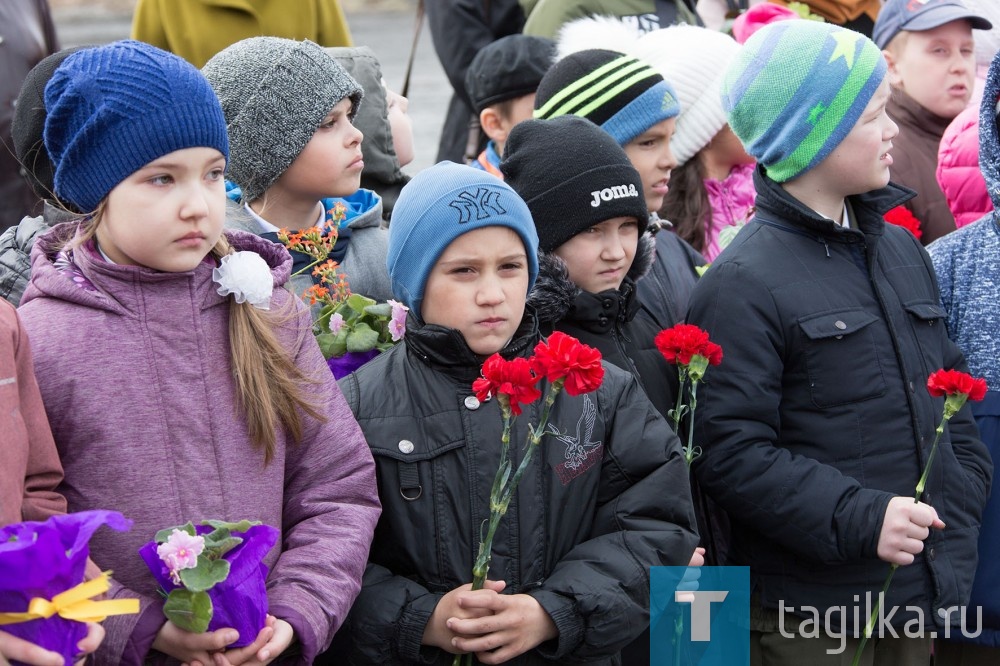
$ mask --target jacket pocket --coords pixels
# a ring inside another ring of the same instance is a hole
[[[909,315],[915,336],[925,359],[942,359],[942,336],[947,333],[941,333],[940,329],[946,316],[946,312],[940,304],[923,301],[921,302],[904,303],[903,306]],[[930,368],[931,372],[938,368]]]
[[[465,438],[453,439],[446,437],[427,437],[427,429],[421,429],[412,434],[412,439],[402,438],[395,442],[385,442],[377,445],[370,444],[371,450],[381,472],[381,484],[384,490],[391,492],[409,503],[432,495],[432,486],[435,469],[447,463],[445,459],[448,454],[466,446]]]
[[[881,396],[886,392],[886,384],[879,358],[875,338],[870,325],[880,320],[877,316],[861,309],[850,309],[811,315],[799,319],[798,323],[806,338],[805,349],[806,364],[812,401],[817,407],[825,408],[857,402]]]

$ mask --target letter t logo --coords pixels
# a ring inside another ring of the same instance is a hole
[[[711,603],[724,601],[728,595],[728,591],[678,591],[674,592],[674,601],[680,603],[688,603],[692,604],[691,613],[691,641],[696,642],[707,642],[711,640]]]

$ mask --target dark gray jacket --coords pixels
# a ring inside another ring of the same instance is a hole
[[[617,652],[644,629],[649,620],[649,566],[687,564],[697,542],[686,470],[678,441],[629,374],[607,364],[603,385],[594,393],[576,397],[561,393],[554,404],[550,424],[561,433],[545,437],[539,459],[533,460],[495,537],[490,578],[507,580],[507,592],[534,595],[559,628],[559,639],[545,643],[511,664],[617,663]],[[495,400],[480,405],[473,398],[471,383],[479,376],[481,363],[456,330],[421,325],[411,316],[404,343],[378,357],[339,382],[374,454],[383,507],[361,593],[348,618],[350,664],[451,664],[452,656],[436,649],[421,649],[420,640],[434,607],[445,593],[469,581],[482,521],[489,515],[489,491],[498,465],[502,420]],[[517,466],[529,422],[539,422],[539,405],[535,402],[515,421],[510,447]],[[529,355],[538,339],[532,316],[502,354],[507,357]]]

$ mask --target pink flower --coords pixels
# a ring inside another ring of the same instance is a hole
[[[340,313],[336,313],[331,316],[329,323],[330,331],[334,335],[336,335],[344,324],[344,318]]]
[[[405,305],[394,300],[389,299],[388,302],[392,308],[391,320],[389,323],[389,330],[393,342],[397,342],[404,337],[406,326],[405,326],[408,309]]]
[[[204,551],[205,543],[203,536],[193,536],[184,530],[174,529],[165,543],[160,544],[157,548],[157,555],[166,565],[175,584],[180,584],[179,571],[186,569],[196,568],[198,556]]]

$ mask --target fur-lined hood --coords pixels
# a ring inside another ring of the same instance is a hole
[[[550,324],[563,320],[571,310],[582,290],[570,280],[566,263],[553,253],[538,252],[539,273],[535,284],[528,297],[528,305],[536,310],[540,324]],[[655,241],[653,235],[647,232],[640,237],[636,253],[623,285],[629,284],[628,295],[630,300],[634,299],[634,283],[649,272],[655,255]]]
[[[995,209],[1000,210],[1000,128],[998,128],[997,105],[1000,94],[1000,53],[994,59],[989,69],[980,108],[979,131],[979,164]]]

